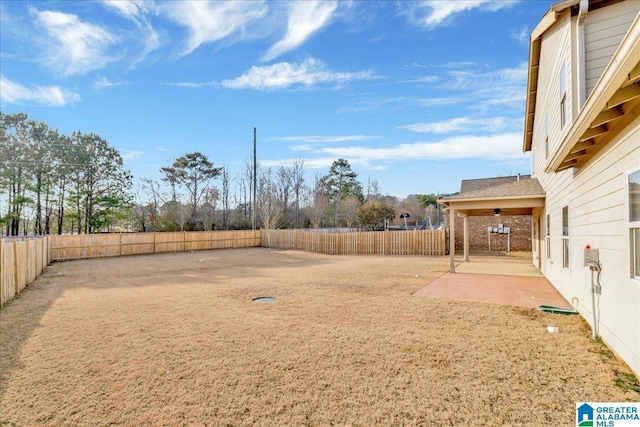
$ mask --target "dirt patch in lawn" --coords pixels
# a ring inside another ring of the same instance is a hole
[[[580,317],[555,315],[516,307],[415,297],[410,294],[448,270],[448,258],[361,256],[327,256],[301,252],[243,249],[90,260],[54,264],[18,298],[0,311],[0,426],[155,425],[483,425],[573,425],[577,401],[636,401],[639,393],[616,386],[617,374],[629,369],[612,357],[605,357],[600,344],[589,339],[590,329]],[[251,300],[267,295],[276,298],[269,304],[256,304]],[[549,324],[559,326],[560,333],[547,333]]]

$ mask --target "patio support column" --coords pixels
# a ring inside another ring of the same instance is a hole
[[[464,241],[463,245],[464,249],[464,262],[469,262],[469,234],[468,219],[468,215],[464,215],[463,218],[463,225]]]
[[[449,238],[450,265],[450,272],[455,273],[455,217],[456,215],[455,210],[450,207],[449,208],[450,229]]]

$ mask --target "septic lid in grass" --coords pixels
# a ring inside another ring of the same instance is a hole
[[[275,297],[267,296],[263,297],[259,297],[251,300],[255,303],[270,303],[275,301]]]

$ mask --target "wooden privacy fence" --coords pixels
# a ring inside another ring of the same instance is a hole
[[[2,306],[19,294],[24,288],[38,277],[51,261],[50,242],[50,236],[42,237],[18,238],[0,238],[0,306]]]
[[[80,235],[61,235],[51,236],[51,249],[53,261],[132,255],[150,254],[170,252],[198,251],[203,250],[254,247],[260,246],[260,230],[244,230],[243,231],[173,232],[131,233]]]
[[[304,230],[283,230],[262,230],[262,247],[297,250],[327,254],[340,254],[363,255],[370,254],[393,255],[446,255],[446,239],[445,230],[423,230],[339,233],[330,234]]]
[[[361,255],[370,254],[393,255],[446,255],[446,236],[444,230],[427,230],[372,232],[327,233],[304,230],[244,230],[240,231],[131,233],[76,235],[58,235],[24,238],[0,238],[0,307],[17,295],[27,286],[37,278],[50,262],[91,258],[233,248],[262,247],[298,250],[326,254],[344,254]]]

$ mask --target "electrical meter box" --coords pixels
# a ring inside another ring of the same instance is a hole
[[[595,262],[599,262],[599,251],[600,250],[596,249],[585,248],[584,251],[584,265],[585,267],[589,266],[589,262],[591,261]]]

